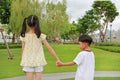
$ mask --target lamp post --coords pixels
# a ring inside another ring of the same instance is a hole
[[[112,24],[110,24],[110,43],[112,40]]]

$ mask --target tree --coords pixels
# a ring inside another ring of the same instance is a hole
[[[57,1],[59,2],[55,3],[51,1],[52,2],[48,1],[48,3],[46,5],[46,12],[43,16],[42,21],[41,25],[42,23],[42,28],[41,26],[42,31],[46,33],[47,34],[50,41],[56,41],[56,37],[58,39],[59,38],[60,39],[61,38],[61,34],[62,34],[68,30],[69,30],[69,28],[68,23],[69,25],[68,19],[68,15],[66,13],[66,0],[64,0],[61,2]]]
[[[70,28],[69,35],[70,39],[74,42],[76,42],[76,41],[78,38],[78,33],[77,28],[75,23],[73,22],[74,23],[70,24]]]
[[[93,35],[93,33],[97,28],[97,26],[99,26],[95,21],[96,18],[93,14],[93,10],[88,10],[84,16],[82,18],[78,19],[78,22],[76,26],[77,26],[77,30],[79,33],[79,35],[92,33]]]
[[[119,13],[117,11],[115,4],[110,1],[94,1],[94,4],[92,5],[94,13],[93,15],[96,17],[96,20],[95,20],[98,25],[99,23],[98,30],[99,28],[101,42],[104,42],[105,37],[106,33],[106,32],[108,28],[109,23],[112,23],[116,17],[117,15],[118,17]]]
[[[11,10],[10,23],[10,27],[12,31],[13,34],[12,43],[16,42],[15,41],[16,36],[18,39],[19,34],[21,30],[22,23],[25,17],[27,17],[32,14],[35,15],[36,15],[40,18],[38,19],[41,20],[41,17],[42,11],[44,7],[44,2],[41,2],[41,3],[37,0],[12,0],[11,6]]]
[[[108,28],[109,23],[112,23],[116,17],[117,16],[119,15],[115,6],[115,4],[114,4],[110,1],[94,1],[93,6],[92,4],[92,9],[87,11],[83,17],[79,19],[78,18],[77,29],[78,30],[80,34],[85,34],[92,33],[92,37],[93,36],[93,32],[97,30],[99,30],[100,34],[101,43],[102,41],[103,43],[105,38],[106,32]]]
[[[74,24],[74,20],[72,24],[71,22],[68,27],[71,28],[69,30],[61,34],[62,40],[63,38],[65,43],[65,40],[69,40],[68,39],[74,42],[75,42],[76,38],[77,40],[78,35],[78,31],[75,29],[77,28],[75,22]]]
[[[14,56],[10,51],[8,44],[5,39],[5,37],[3,33],[4,29],[0,28],[0,31],[5,44],[8,52],[9,57],[7,58],[9,59],[13,59]]]
[[[32,14],[36,15],[38,16],[40,21],[41,31],[45,33],[51,41],[56,38],[60,38],[60,35],[67,30],[68,30],[68,15],[66,13],[66,0],[63,0],[63,2],[59,2],[55,3],[51,1],[51,2],[48,0],[48,2],[39,2],[39,0],[12,0],[11,9],[10,25],[13,35],[13,42],[12,40],[13,44],[15,41],[15,37],[17,37],[18,36],[21,29],[21,25],[24,18]]]
[[[8,24],[9,22],[10,12],[10,8],[11,0],[0,0],[0,22],[3,24]]]

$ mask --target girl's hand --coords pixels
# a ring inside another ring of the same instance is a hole
[[[57,63],[62,62],[60,60],[56,60],[56,65],[57,67]]]
[[[56,65],[59,67],[63,66],[63,63],[61,61],[57,61],[59,62],[56,62]]]

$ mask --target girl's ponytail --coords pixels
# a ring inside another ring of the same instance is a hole
[[[39,26],[39,21],[37,16],[34,16],[33,19],[35,22],[35,26],[34,24],[35,29],[34,27],[35,33],[37,36],[37,38],[39,38],[41,34],[40,25]]]
[[[25,18],[22,25],[21,36],[24,37],[25,37],[26,29],[27,24],[26,26],[27,18]]]

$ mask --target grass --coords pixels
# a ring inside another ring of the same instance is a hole
[[[11,51],[14,55],[14,59],[12,60],[8,60],[7,58],[8,54],[7,56],[7,50],[5,49],[0,49],[0,78],[5,78],[7,77],[20,76],[25,74],[21,71],[21,67],[19,66],[20,62],[21,54],[21,49],[19,48],[15,48],[17,49],[11,49]],[[92,50],[93,50],[95,54],[96,64],[95,62],[96,66],[96,70],[105,71],[103,70],[108,71],[120,71],[120,54],[112,52],[110,52],[99,49],[93,47]],[[51,44],[51,45],[55,50],[58,56],[60,57],[61,61],[65,62],[72,61],[78,53],[79,52],[80,52],[79,46],[75,44],[65,44],[67,45],[59,44],[60,45],[56,44]],[[55,73],[62,72],[69,72],[76,71],[77,66],[75,65],[76,66],[66,67],[56,67],[54,58],[51,55],[45,47],[44,48],[46,59],[48,63],[44,68],[43,74],[44,73],[53,73],[57,72]]]
[[[20,60],[20,54],[21,50],[19,49],[11,49],[11,51],[14,55],[14,59],[13,60],[9,60],[8,57],[8,55],[6,54],[8,54],[6,49],[0,49],[0,78],[2,78],[14,76],[19,76],[24,74],[21,72],[21,67],[19,66]]]
[[[100,49],[94,48],[93,49],[93,50],[95,54],[95,62],[96,60],[95,64],[96,66],[95,65],[95,70],[109,71],[120,71],[120,66],[119,68],[120,64],[120,54],[118,53],[105,51]]]
[[[120,77],[95,77],[95,79],[93,80],[120,80]],[[70,78],[68,79],[61,79],[64,80],[74,80],[74,78]]]

